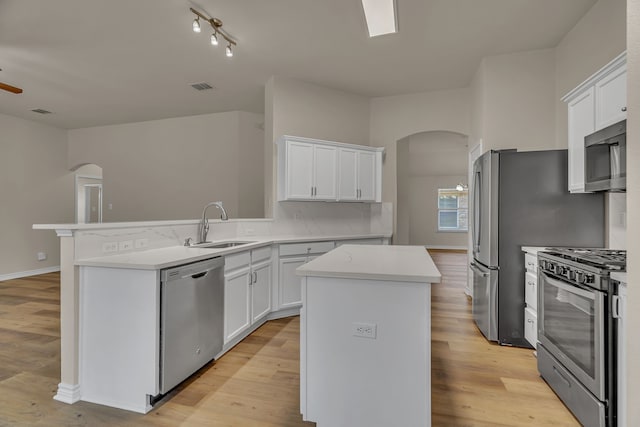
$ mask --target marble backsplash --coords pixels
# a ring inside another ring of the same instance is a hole
[[[392,236],[393,209],[391,203],[366,204],[352,203],[285,202],[280,202],[272,219],[230,219],[229,221],[211,220],[208,240],[242,239],[254,237],[268,238],[272,236],[285,237],[294,237],[336,235],[358,235],[375,234]],[[182,245],[188,237],[197,240],[198,220],[155,223],[126,224],[96,224],[95,228],[86,227],[74,231],[76,259],[104,256]],[[114,252],[105,252],[106,247],[117,245],[118,250]]]

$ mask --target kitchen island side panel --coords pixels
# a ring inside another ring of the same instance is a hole
[[[303,290],[303,309],[301,315],[301,408],[304,419],[317,422],[318,427],[345,425],[352,426],[429,426],[431,414],[430,329],[430,284],[337,278],[307,277],[302,280]],[[375,338],[354,336],[357,325],[375,325]]]

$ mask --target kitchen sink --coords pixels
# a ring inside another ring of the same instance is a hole
[[[234,247],[248,244],[255,243],[255,241],[233,241],[229,242],[206,242],[189,246],[193,248],[203,248],[220,249]]]

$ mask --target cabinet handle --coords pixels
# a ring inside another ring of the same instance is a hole
[[[535,286],[536,283],[534,282],[529,282],[531,281],[527,282],[529,285],[534,286]]]
[[[533,323],[535,322],[531,319],[527,319],[527,322],[529,323]]]
[[[257,272],[253,272],[253,278],[254,276],[253,282],[254,284],[257,283]]]
[[[253,280],[253,275],[250,273],[248,277],[248,285],[252,285],[253,281],[252,278]]]
[[[622,107],[621,110],[622,112],[626,112],[627,111],[627,107],[625,106],[626,107]]]

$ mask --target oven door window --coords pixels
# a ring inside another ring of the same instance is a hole
[[[601,313],[600,307],[602,303],[600,292],[588,291],[542,274],[544,281],[542,288],[542,294],[544,309],[542,323],[543,335],[567,358],[571,360],[579,369],[591,379],[597,379],[601,357],[601,335],[600,331]]]

